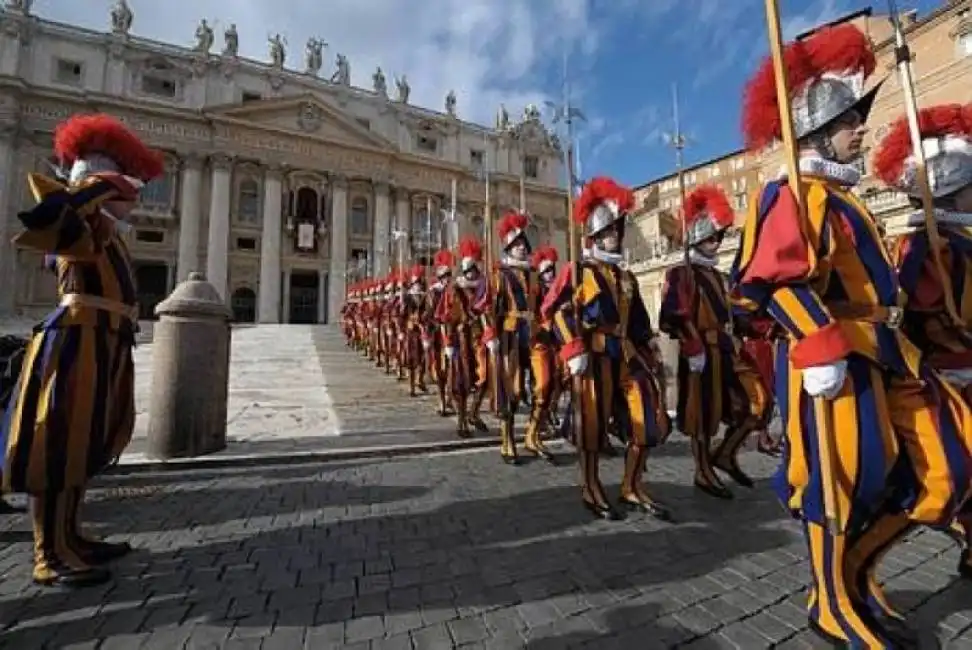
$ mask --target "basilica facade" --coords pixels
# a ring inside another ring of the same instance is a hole
[[[441,111],[410,105],[406,79],[387,80],[381,68],[370,74],[370,89],[352,85],[349,59],[339,54],[333,66],[324,65],[321,42],[311,39],[293,64],[280,35],[269,39],[267,62],[240,57],[237,30],[230,24],[218,45],[213,29],[201,20],[191,47],[163,44],[137,36],[137,17],[125,1],[116,2],[101,33],[60,24],[32,14],[27,0],[8,0],[0,18],[0,289],[0,315],[47,311],[56,299],[54,281],[35,252],[13,249],[9,243],[19,226],[15,214],[32,203],[24,178],[30,171],[52,174],[51,144],[54,126],[73,113],[99,111],[115,115],[167,156],[167,175],[145,187],[130,236],[144,318],[151,317],[153,306],[193,271],[202,272],[232,306],[237,322],[333,323],[350,282],[403,264],[427,262],[436,249],[467,233],[483,236],[487,204],[495,218],[507,209],[524,207],[530,214],[533,240],[566,249],[566,193],[561,187],[563,153],[558,138],[543,125],[538,108],[528,105],[512,119],[502,107],[492,127],[463,121],[455,92],[444,97]]]

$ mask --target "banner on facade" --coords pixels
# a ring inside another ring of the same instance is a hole
[[[298,226],[298,248],[305,251],[314,249],[315,245],[314,237],[315,233],[315,229],[313,223],[303,223]]]

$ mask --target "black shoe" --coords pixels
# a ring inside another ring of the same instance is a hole
[[[960,577],[967,580],[972,580],[972,553],[967,547],[961,552],[957,568],[957,571]]]
[[[540,458],[552,465],[557,465],[556,456],[543,446],[536,448],[525,447],[525,451],[535,457]]]
[[[519,459],[517,455],[511,455],[501,454],[503,461],[508,465],[519,465]]]
[[[81,544],[84,555],[84,560],[93,565],[101,565],[121,558],[128,554],[132,551],[132,547],[126,542],[118,542],[118,543],[84,540]]]
[[[748,488],[754,488],[756,483],[738,467],[734,466],[725,467],[718,464],[712,465],[717,469],[727,474],[734,482],[743,487]]]
[[[619,497],[619,505],[628,510],[634,512],[638,512],[652,517],[661,521],[671,523],[674,519],[670,511],[659,503],[650,500],[646,501],[636,501],[628,499],[624,497]]]
[[[36,577],[32,580],[38,585],[50,587],[59,587],[73,589],[101,585],[111,580],[111,573],[106,569],[95,567],[90,567],[85,569],[76,569],[64,568],[42,579]]]
[[[712,496],[720,499],[729,500],[733,499],[734,497],[731,491],[723,485],[710,485],[696,480],[694,483],[695,487]]]
[[[812,619],[809,619],[809,630],[816,636],[833,648],[847,649],[851,649],[849,642],[842,639],[831,634],[819,626],[817,622]]]
[[[886,615],[883,612],[876,615],[875,618],[885,634],[896,649],[905,650],[922,648],[927,646],[927,643],[923,645],[921,638],[917,631],[913,629],[900,619]]]
[[[624,519],[623,515],[616,509],[607,503],[599,504],[594,503],[586,499],[582,499],[585,508],[597,518],[610,521],[620,521]]]

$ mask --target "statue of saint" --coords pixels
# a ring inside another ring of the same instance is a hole
[[[224,32],[224,42],[223,55],[230,57],[237,57],[239,48],[239,39],[236,24],[232,23]]]
[[[386,78],[380,66],[379,66],[373,76],[373,88],[375,93],[383,97],[387,97],[387,87]]]
[[[323,49],[328,46],[322,39],[311,37],[306,44],[305,57],[306,72],[316,76],[319,72],[323,65]]]
[[[112,30],[115,34],[127,35],[131,28],[133,21],[134,15],[126,0],[118,0],[112,8],[110,14]]]
[[[400,76],[402,77],[396,79],[396,83],[398,95],[397,101],[403,104],[408,104],[410,93],[410,86],[405,75]]]
[[[202,19],[197,27],[195,32],[196,44],[194,49],[198,52],[208,54],[213,46],[215,38],[213,29],[211,28],[206,19]]]
[[[456,117],[457,100],[455,92],[452,90],[450,90],[445,99],[445,109],[448,115],[452,117]]]
[[[268,37],[270,61],[273,66],[277,68],[282,68],[286,59],[285,41],[278,32],[272,37]]]
[[[339,53],[336,60],[336,70],[330,80],[333,83],[344,86],[350,86],[351,80],[350,65],[346,56]]]

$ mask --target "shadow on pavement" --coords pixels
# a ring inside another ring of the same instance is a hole
[[[93,503],[88,518],[111,532],[152,531],[152,551],[141,550],[117,564],[113,584],[74,593],[40,592],[5,605],[3,617],[9,629],[1,639],[13,648],[41,647],[42,643],[77,643],[124,634],[160,635],[176,649],[190,636],[211,638],[215,648],[228,637],[262,636],[275,625],[274,639],[291,631],[302,638],[289,647],[300,648],[306,631],[308,647],[327,647],[329,642],[413,631],[413,639],[442,633],[446,623],[470,618],[470,638],[488,632],[492,639],[510,638],[510,648],[522,647],[524,632],[584,611],[608,608],[606,636],[619,633],[611,622],[625,620],[624,604],[669,581],[685,582],[704,575],[741,556],[766,552],[794,543],[771,498],[756,494],[729,507],[702,496],[687,486],[666,483],[654,484],[654,493],[674,509],[681,525],[670,526],[636,516],[622,522],[592,522],[579,505],[577,486],[555,487],[502,498],[474,500],[460,481],[449,481],[434,500],[400,501],[417,497],[426,490],[414,487],[357,486],[331,481],[304,480],[246,488],[160,492],[150,509],[138,501]],[[194,536],[191,523],[226,523],[212,530],[217,542]],[[2,580],[27,579],[29,566],[9,571]],[[531,648],[563,647],[540,644],[541,638],[531,638]],[[164,519],[151,513],[160,510],[172,514]],[[677,623],[668,633],[679,634]]]

